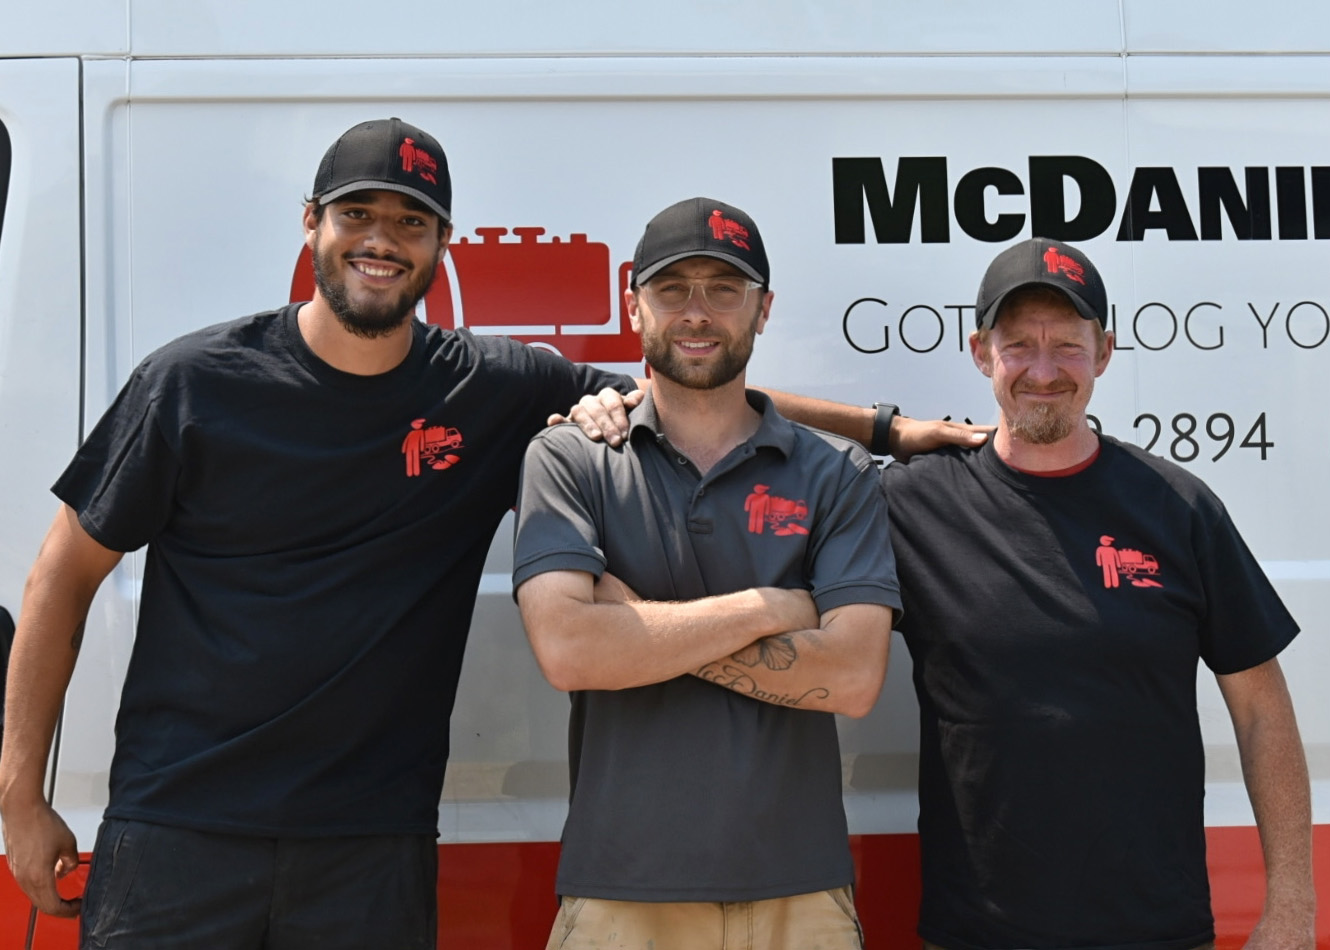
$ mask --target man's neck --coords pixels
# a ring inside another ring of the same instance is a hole
[[[371,339],[356,335],[345,328],[316,289],[315,298],[301,307],[297,315],[297,321],[303,339],[316,356],[335,369],[355,375],[371,376],[385,373],[400,365],[410,351],[413,331],[411,320],[404,321],[402,325],[387,335]]]
[[[1059,471],[1072,468],[1092,457],[1099,447],[1098,438],[1084,419],[1078,428],[1065,438],[1050,444],[1034,444],[1013,435],[1004,420],[1000,420],[997,431],[994,435],[994,450],[1000,459],[1009,466],[1021,471],[1033,473]]]
[[[736,379],[715,389],[699,390],[688,388],[657,375],[652,377],[652,397],[662,432],[673,446],[691,460],[704,474],[733,449],[750,438],[760,425],[762,415],[746,401],[744,376],[742,372]]]

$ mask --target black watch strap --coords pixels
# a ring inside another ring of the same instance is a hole
[[[870,450],[873,454],[883,456],[890,454],[889,449],[889,436],[892,422],[896,416],[901,415],[898,405],[878,402],[873,404],[875,412]]]

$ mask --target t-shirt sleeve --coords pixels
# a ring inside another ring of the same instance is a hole
[[[537,574],[563,570],[584,571],[598,578],[605,570],[606,560],[600,542],[600,532],[586,467],[576,464],[582,453],[591,445],[581,446],[582,435],[569,436],[576,426],[564,425],[540,433],[528,445],[522,471],[514,546],[513,590]]]
[[[164,434],[162,415],[165,398],[145,365],[139,366],[82,445],[51,491],[77,512],[81,526],[99,543],[110,549],[125,552],[135,550],[155,538],[169,519],[175,499],[175,490],[180,469],[179,459]]]
[[[1216,674],[1229,674],[1252,668],[1278,655],[1299,632],[1299,628],[1240,534],[1228,513],[1216,497],[1210,495],[1206,500],[1214,507],[1205,510],[1195,543],[1201,582],[1206,595],[1206,606],[1200,629],[1200,654],[1207,666]]]
[[[566,413],[582,396],[597,393],[607,387],[626,394],[637,388],[635,378],[623,374],[610,372],[594,365],[570,362],[559,356],[539,348],[514,343],[523,348],[531,364],[532,379],[539,380],[538,407],[545,416],[555,412]]]
[[[901,603],[887,515],[887,504],[876,469],[866,452],[856,448],[845,462],[846,477],[838,488],[832,508],[815,524],[810,553],[809,577],[813,597],[820,614],[847,604],[868,603],[889,606],[899,615]]]

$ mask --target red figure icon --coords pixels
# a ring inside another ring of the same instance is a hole
[[[432,470],[445,470],[460,462],[461,456],[446,451],[463,446],[463,436],[457,428],[442,426],[425,426],[426,420],[422,418],[411,421],[411,430],[404,440],[401,450],[406,456],[406,477],[419,476],[421,469],[421,460],[426,461]]]
[[[1116,588],[1120,585],[1119,570],[1119,558],[1117,549],[1111,546],[1115,539],[1111,536],[1105,535],[1100,538],[1100,546],[1096,552],[1096,564],[1101,566],[1103,570],[1103,581],[1105,588]]]
[[[1133,586],[1148,588],[1162,588],[1162,584],[1152,578],[1159,573],[1159,561],[1153,556],[1131,548],[1116,548],[1112,546],[1115,539],[1111,536],[1105,535],[1100,537],[1100,546],[1096,551],[1096,564],[1102,567],[1104,587],[1110,589],[1119,587],[1121,577],[1126,576]]]
[[[748,251],[749,247],[746,241],[749,235],[749,231],[737,222],[723,217],[722,212],[718,209],[714,209],[708,221],[714,240],[728,240],[733,244]]]
[[[748,496],[745,502],[744,510],[749,513],[748,529],[751,533],[762,534],[766,517],[771,505],[772,497],[768,494],[769,486],[762,484],[755,484],[753,493]]]
[[[407,136],[399,148],[399,154],[402,160],[402,167],[403,171],[409,172],[413,170],[416,152],[413,139]]]
[[[1060,271],[1069,279],[1084,285],[1083,273],[1085,269],[1071,257],[1060,253],[1054,248],[1050,247],[1043,255],[1049,273],[1056,273]]]
[[[773,534],[780,536],[797,535],[808,535],[808,530],[797,522],[807,517],[808,509],[805,500],[792,500],[769,494],[769,485],[755,484],[753,493],[746,498],[744,509],[749,515],[748,529],[751,533],[762,534],[768,524],[773,530]]]
[[[411,421],[411,430],[407,435],[402,445],[401,451],[406,455],[406,477],[412,477],[420,475],[420,461],[426,438],[425,433],[421,431],[426,420],[422,418]]]

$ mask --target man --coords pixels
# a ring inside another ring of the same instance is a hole
[[[483,561],[494,530],[514,500],[522,452],[549,412],[600,390],[578,413],[588,427],[616,442],[633,379],[573,364],[505,339],[427,328],[411,318],[451,237],[451,187],[445,155],[434,137],[396,118],[358,124],[335,142],[320,164],[303,222],[317,270],[314,299],[186,335],[145,359],[54,488],[63,503],[30,575],[10,665],[0,786],[7,861],[21,887],[46,913],[83,916],[84,941],[97,947],[405,947],[434,945],[437,807],[448,749],[448,720]],[[53,730],[77,654],[89,602],[123,552],[148,545],[137,636],[119,711],[106,819],[98,837],[85,901],[60,899],[54,880],[78,865],[78,844],[40,792]],[[868,438],[875,418],[871,410],[842,407],[844,425]],[[914,433],[967,438],[966,431],[916,423]],[[426,453],[431,428],[447,451]]]
[[[590,442],[569,426],[544,431],[527,450],[513,568],[516,595],[537,660],[553,686],[573,693],[570,753],[572,792],[556,887],[563,902],[547,946],[567,950],[615,945],[673,950],[858,948],[861,941],[850,888],[853,876],[841,795],[841,766],[833,713],[862,716],[873,707],[885,673],[892,611],[899,606],[881,490],[869,455],[849,441],[785,421],[762,393],[745,390],[745,366],[772,308],[768,264],[758,228],[745,213],[722,202],[697,197],[671,206],[650,221],[636,251],[627,311],[652,371],[652,391],[631,415],[629,436],[619,448]]]
[[[884,477],[905,603],[902,631],[911,652],[921,712],[920,820],[924,888],[919,932],[928,945],[954,950],[1090,947],[1119,950],[1183,950],[1209,946],[1214,937],[1204,849],[1204,760],[1194,693],[1198,657],[1214,671],[1232,718],[1267,863],[1266,913],[1247,947],[1307,948],[1314,944],[1308,777],[1293,711],[1276,656],[1298,631],[1219,501],[1197,477],[1166,461],[1091,429],[1085,413],[1094,385],[1113,355],[1105,289],[1095,266],[1076,248],[1036,238],[1006,249],[992,262],[980,286],[971,352],[975,365],[991,379],[1000,414],[995,438],[978,451],[948,450],[887,466]]]

